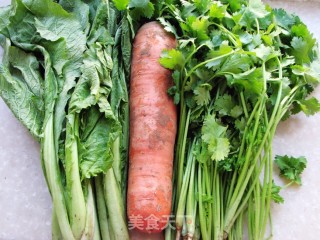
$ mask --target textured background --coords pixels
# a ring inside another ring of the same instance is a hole
[[[46,240],[51,238],[50,232],[51,224],[51,201],[41,169],[39,154],[39,146],[14,117],[0,98],[0,226],[0,240]],[[308,118],[302,115],[295,116],[280,125],[274,140],[274,154],[287,154],[296,156],[305,155],[308,160],[308,166],[302,177],[303,187],[291,187],[281,192],[285,199],[285,204],[280,205],[274,204],[272,208],[274,229],[273,240],[318,240],[320,235],[320,144],[320,113],[316,116]],[[320,0],[314,1],[305,1],[301,0],[291,1],[277,1],[265,1],[274,7],[281,7],[287,10],[298,14],[314,34],[316,38],[320,40]],[[8,5],[11,0],[0,0],[0,6]],[[320,87],[314,94],[320,99]],[[281,179],[277,178],[277,182],[285,184]]]

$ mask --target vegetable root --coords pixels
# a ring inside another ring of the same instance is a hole
[[[171,210],[172,194],[172,178],[174,146],[177,128],[177,111],[173,101],[167,94],[168,88],[172,86],[172,73],[160,65],[159,60],[161,53],[164,49],[173,49],[176,45],[176,41],[174,37],[165,31],[159,23],[155,22],[149,22],[141,27],[135,38],[133,46],[130,87],[130,136],[129,159],[129,172],[127,202],[127,212],[129,220],[132,225],[138,224],[142,232],[161,232],[167,225]]]

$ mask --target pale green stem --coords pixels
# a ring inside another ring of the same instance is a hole
[[[79,119],[77,114],[71,114],[66,118],[68,118],[66,134],[65,152],[66,170],[66,175],[67,189],[69,194],[69,216],[72,230],[73,234],[76,239],[80,239],[83,235],[86,224],[86,204],[84,194],[82,188],[80,176],[79,164],[78,141],[78,137]]]
[[[109,225],[108,226],[107,210],[106,205],[104,197],[103,186],[102,176],[100,175],[95,178],[96,197],[97,205],[97,210],[100,228],[101,236],[102,240],[110,240]]]
[[[117,181],[112,167],[106,173],[104,177],[104,194],[109,218],[109,222],[110,232],[111,239],[127,240],[129,239],[129,235],[126,222],[125,211],[121,194],[121,186]]]
[[[63,239],[74,240],[74,237],[70,225],[67,212],[63,191],[62,182],[61,184],[60,174],[58,166],[58,161],[56,151],[56,147],[54,143],[53,122],[53,116],[51,115],[48,120],[45,126],[44,132],[43,145],[42,150],[43,148],[43,158],[44,166],[46,170],[46,175],[53,202],[54,209],[56,213],[57,218],[60,228],[61,234],[63,237]]]

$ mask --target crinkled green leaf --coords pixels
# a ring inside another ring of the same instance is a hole
[[[112,166],[113,160],[112,149],[112,145],[115,139],[119,133],[119,127],[111,120],[101,117],[91,132],[87,139],[81,142],[81,146],[79,154],[80,156],[80,167],[82,178],[90,178],[96,176],[100,173],[104,173]]]
[[[8,52],[9,61],[8,66],[0,65],[0,95],[12,111],[19,121],[21,121],[36,138],[40,139],[42,131],[44,112],[43,85],[39,67],[37,60],[32,54],[24,52],[15,47],[9,47]],[[12,71],[8,71],[10,67]]]

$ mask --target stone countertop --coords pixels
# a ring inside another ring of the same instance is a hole
[[[42,172],[40,161],[40,151],[39,144],[32,138],[28,132],[15,118],[0,97],[0,217],[0,240],[42,240],[51,239],[51,200]],[[285,198],[285,204],[272,204],[274,240],[318,240],[320,235],[320,190],[319,186],[320,180],[320,114],[308,118],[300,114],[280,124],[273,143],[274,147],[274,154],[286,154],[296,156],[306,156],[308,160],[307,168],[304,172],[302,178],[303,186],[292,186],[282,191],[281,195]],[[314,1],[265,1],[273,7],[281,7],[300,16],[317,39],[320,40],[320,0]],[[8,5],[11,0],[0,0],[0,6]],[[320,99],[320,87],[313,94]],[[276,178],[277,184],[285,184],[282,179]]]

